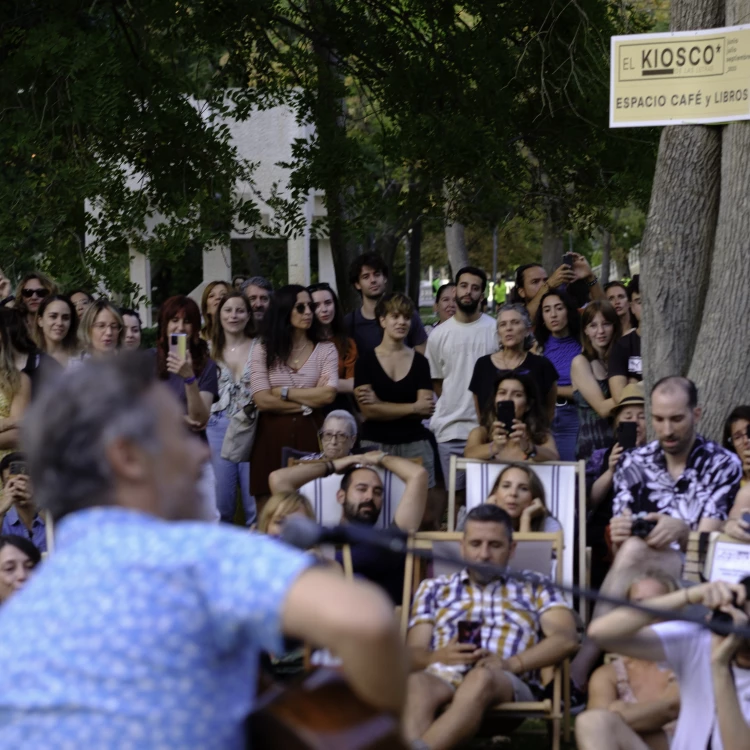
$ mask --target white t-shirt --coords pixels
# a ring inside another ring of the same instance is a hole
[[[712,734],[711,750],[723,750],[717,718],[710,661],[711,647],[711,632],[691,623],[677,622],[667,622],[651,626],[661,639],[667,662],[675,673],[680,684],[681,706],[675,735],[669,750],[707,750],[710,735]],[[737,694],[742,712],[746,720],[750,723],[750,670],[734,666],[733,671]]]
[[[426,354],[430,367],[432,379],[442,379],[442,394],[438,401],[430,425],[438,443],[453,440],[466,440],[470,432],[478,423],[472,394],[468,389],[477,359],[498,350],[496,320],[483,313],[476,321],[466,324],[458,322],[455,317],[449,319],[433,330],[427,341]]]

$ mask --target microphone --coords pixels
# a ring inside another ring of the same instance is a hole
[[[320,544],[366,544],[379,547],[392,553],[405,555],[409,553],[428,560],[442,561],[475,571],[487,580],[498,576],[550,586],[564,593],[582,597],[592,601],[603,601],[615,607],[625,606],[650,615],[662,621],[672,620],[693,623],[721,635],[736,634],[750,639],[750,626],[735,626],[730,617],[722,612],[715,612],[715,618],[709,624],[703,614],[697,614],[687,611],[673,611],[657,610],[644,603],[629,601],[574,584],[560,584],[538,573],[514,570],[507,566],[500,566],[489,563],[475,563],[456,557],[410,546],[408,533],[396,528],[378,529],[355,523],[329,527],[321,526],[305,516],[293,515],[285,520],[280,537],[281,541],[302,550],[307,551]],[[750,582],[750,576],[742,581],[747,587]]]
[[[356,523],[327,527],[318,525],[315,521],[300,515],[293,515],[285,519],[280,536],[281,541],[302,550],[308,550],[313,547],[322,544],[366,544],[383,548],[393,553],[408,554],[408,535],[399,529],[376,530],[371,527]]]

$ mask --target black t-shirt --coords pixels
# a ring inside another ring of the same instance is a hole
[[[370,385],[379,401],[402,404],[416,402],[418,390],[433,390],[428,360],[423,355],[415,351],[411,368],[405,377],[398,381],[392,380],[385,372],[374,351],[367,351],[360,355],[355,365],[354,387]],[[365,420],[360,433],[360,439],[389,444],[401,444],[425,439],[425,431],[422,425],[422,417],[415,414],[393,420],[383,421]]]
[[[555,367],[549,359],[529,352],[523,362],[517,367],[512,370],[506,370],[498,369],[492,362],[491,355],[482,356],[476,362],[469,389],[477,398],[481,410],[483,410],[493,394],[493,390],[500,374],[515,373],[529,376],[535,383],[543,408],[547,401],[547,396],[558,380],[559,376]]]
[[[623,376],[627,378],[633,378],[638,381],[642,381],[641,337],[634,329],[618,341],[613,348],[609,358],[608,377]]]
[[[366,352],[370,352],[382,342],[383,331],[377,319],[370,320],[363,317],[360,307],[345,316],[345,329],[347,334],[355,340],[359,356]],[[423,344],[427,339],[427,334],[416,309],[412,317],[410,329],[404,343],[411,348]]]
[[[63,369],[59,362],[49,355],[37,349],[28,354],[27,362],[22,371],[29,376],[31,383],[31,397],[33,401],[45,386],[63,372]]]
[[[390,597],[395,605],[402,604],[405,563],[403,554],[393,553],[381,547],[367,544],[356,544],[351,546],[352,565],[355,576],[363,578],[380,586]],[[343,565],[343,556],[339,550],[336,554],[336,560]]]

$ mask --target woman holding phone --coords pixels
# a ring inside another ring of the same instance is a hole
[[[501,462],[516,461],[532,461],[539,462],[559,460],[559,454],[549,427],[545,410],[537,397],[534,382],[526,375],[515,373],[500,377],[493,394],[482,413],[480,426],[473,429],[469,435],[464,453],[465,458],[489,459]]]
[[[156,352],[158,376],[168,385],[180,402],[184,405],[186,420],[192,429],[202,434],[210,415],[210,407],[218,397],[217,366],[209,356],[207,343],[200,337],[200,312],[196,303],[188,297],[180,295],[167,299],[160,309]]]
[[[584,309],[581,319],[583,351],[573,359],[570,370],[575,402],[578,410],[579,429],[576,447],[577,460],[587,460],[594,450],[610,446],[613,433],[608,418],[616,404],[610,393],[608,381],[608,363],[611,350],[620,337],[621,325],[619,317],[613,306],[607,300],[594,300]]]

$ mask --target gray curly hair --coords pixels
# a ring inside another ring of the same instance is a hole
[[[523,345],[525,350],[531,349],[534,344],[534,337],[532,333],[532,322],[526,306],[520,303],[507,303],[499,307],[497,313],[497,317],[498,323],[502,312],[515,312],[519,314],[524,322],[527,330],[527,335],[525,336]],[[502,349],[502,344],[499,345]]]

